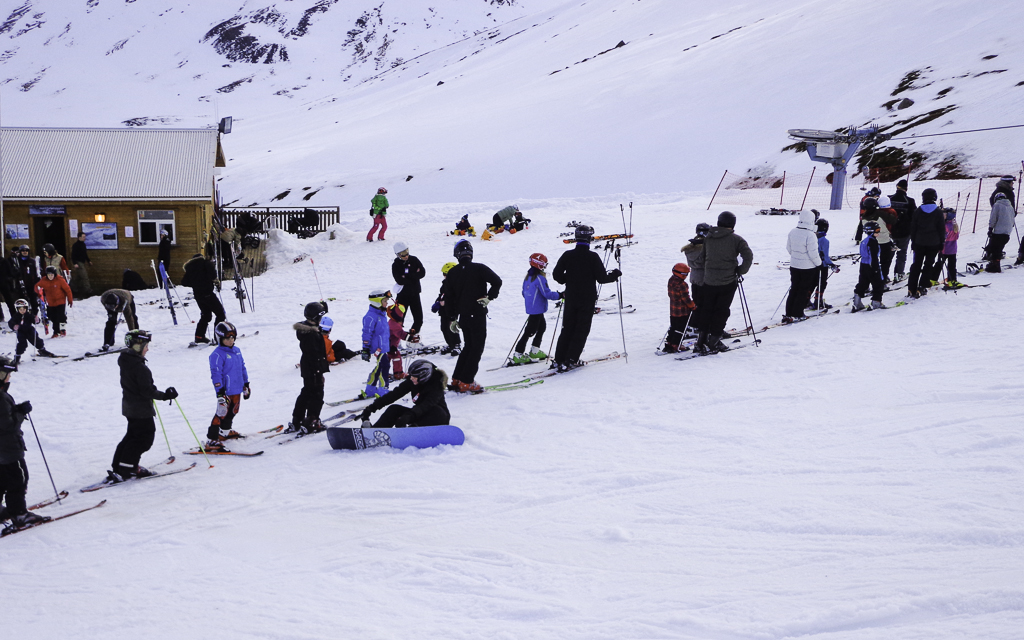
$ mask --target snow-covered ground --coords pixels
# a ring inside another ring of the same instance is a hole
[[[522,369],[484,371],[500,365],[525,317],[519,290],[530,252],[543,251],[553,262],[565,247],[557,237],[572,219],[593,224],[600,234],[622,230],[619,203],[633,202],[636,245],[622,250],[623,298],[638,311],[622,317],[628,358],[552,378],[528,390],[448,399],[454,422],[467,433],[464,446],[423,450],[332,452],[322,434],[280,447],[272,440],[237,445],[267,452],[259,458],[216,458],[212,468],[180,453],[195,441],[175,407],[159,405],[178,467],[197,461],[197,469],[173,477],[81,495],[76,489],[102,478],[122,432],[116,358],[27,362],[13,378],[12,395],[35,404],[33,418],[58,487],[73,490],[65,505],[41,510],[52,515],[107,499],[104,508],[5,539],[0,547],[6,632],[10,637],[285,638],[1019,638],[1024,627],[1021,390],[1022,366],[1012,333],[1024,304],[1020,270],[963,279],[992,287],[932,294],[909,305],[878,312],[836,315],[767,331],[760,347],[684,362],[653,355],[669,319],[666,281],[697,221],[713,221],[720,209],[705,211],[708,193],[519,201],[533,223],[528,232],[475,243],[477,260],[497,270],[505,285],[490,311],[488,345],[478,380],[484,384],[517,379]],[[292,264],[291,257],[309,252],[335,321],[335,337],[356,344],[368,289],[389,282],[392,241],[405,240],[428,269],[423,298],[429,307],[454,240],[444,234],[467,211],[478,228],[505,202],[392,207],[388,242],[365,243],[366,215],[342,220],[335,240],[282,238],[271,250],[274,267],[254,281],[255,313],[241,314],[226,292],[228,315],[248,337],[239,341],[252,379],[253,398],[243,404],[235,426],[249,433],[287,421],[300,384],[294,331],[304,303],[320,297],[309,260]],[[149,359],[158,386],[175,385],[191,425],[201,436],[215,407],[205,350],[186,349],[192,325],[172,326],[167,310],[140,304],[141,325],[156,332]],[[734,209],[757,262],[744,282],[756,327],[767,324],[788,286],[788,272],[776,268],[795,218],[758,216],[750,207]],[[104,314],[96,298],[76,305],[68,336],[47,346],[74,355],[99,346]],[[369,366],[358,360],[335,366],[327,377],[327,400],[351,397],[361,386]],[[584,358],[624,349],[619,316],[596,316]],[[833,255],[853,252],[854,211],[831,212]],[[31,501],[52,492],[28,424]],[[858,270],[847,262],[829,284],[828,299],[839,306],[849,298]],[[960,245],[960,264],[978,257],[984,236],[965,233]],[[163,461],[168,451],[160,432],[143,465]],[[425,341],[440,341],[436,315],[427,314]],[[432,360],[450,372],[455,361],[436,355]],[[738,303],[728,326],[742,325]]]

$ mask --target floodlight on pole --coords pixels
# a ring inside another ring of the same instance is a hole
[[[863,142],[882,142],[889,139],[890,134],[880,133],[877,124],[861,129],[851,126],[844,132],[807,129],[790,129],[788,133],[791,138],[805,143],[811,161],[831,163],[834,170],[833,174],[830,210],[838,210],[842,208],[848,163]]]

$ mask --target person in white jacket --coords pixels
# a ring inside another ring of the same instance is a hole
[[[821,261],[818,249],[818,242],[815,230],[815,222],[813,212],[804,209],[799,215],[797,226],[788,235],[787,248],[790,258],[791,285],[786,304],[786,310],[782,322],[787,324],[804,318],[804,310],[816,285]]]

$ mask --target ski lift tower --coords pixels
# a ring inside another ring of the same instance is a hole
[[[890,138],[888,134],[879,133],[877,124],[861,129],[852,126],[844,133],[824,130],[792,129],[788,131],[790,138],[806,143],[808,154],[812,161],[831,163],[834,168],[830,206],[830,210],[838,210],[842,208],[848,163],[863,142],[868,141],[882,142]]]

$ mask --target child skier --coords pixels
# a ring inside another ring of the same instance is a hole
[[[884,290],[880,264],[880,248],[877,238],[881,230],[879,222],[867,219],[863,224],[864,238],[860,244],[860,277],[854,291],[854,295],[852,300],[853,312],[865,309],[861,299],[867,292],[869,285],[872,291],[872,298],[871,309],[886,308],[882,303],[882,297]]]
[[[386,305],[391,296],[390,291],[386,288],[376,288],[371,291],[368,297],[369,307],[363,319],[362,340],[362,351],[361,356],[364,361],[369,362],[374,358],[373,367],[368,377],[364,391],[360,393],[360,398],[369,398],[382,396],[388,391],[387,373],[389,360],[386,354],[389,349],[389,335],[388,322],[385,310]]]
[[[530,267],[523,282],[522,293],[525,300],[525,309],[528,316],[522,335],[515,347],[515,353],[511,361],[512,365],[528,364],[536,360],[544,360],[548,356],[540,349],[546,327],[544,314],[548,309],[548,300],[559,300],[562,293],[550,291],[544,271],[548,263],[546,256],[540,253],[533,253],[529,259]],[[526,342],[533,336],[531,353],[525,354]]]
[[[440,353],[456,357],[461,354],[461,338],[458,332],[451,329],[451,322],[457,318],[457,314],[452,307],[445,307],[445,284],[449,271],[458,264],[454,262],[449,262],[442,266],[441,271],[443,277],[439,294],[432,306],[431,311],[439,314],[441,331],[447,345],[441,349]]]
[[[324,373],[329,371],[325,345],[319,323],[327,311],[326,304],[322,302],[310,302],[304,308],[305,320],[293,325],[301,349],[300,371],[303,381],[303,386],[295,402],[291,420],[286,431],[291,432],[301,431],[304,435],[324,430],[320,420],[320,413],[324,400]]]
[[[17,361],[5,355],[0,355],[0,503],[6,501],[6,507],[0,505],[0,522],[11,519],[11,524],[5,529],[5,533],[16,531],[26,526],[42,523],[50,519],[28,511],[26,502],[27,484],[29,476],[25,456],[26,447],[21,425],[32,409],[31,403],[27,401],[17,404],[9,393],[12,372],[17,371]]]
[[[227,452],[223,442],[228,439],[241,438],[241,434],[232,429],[233,420],[239,409],[241,399],[249,399],[251,393],[247,372],[242,354],[235,344],[237,333],[236,327],[230,322],[222,321],[215,326],[214,333],[219,344],[209,356],[211,377],[217,399],[217,408],[207,432],[208,441],[204,448],[208,452]]]
[[[36,348],[39,356],[55,358],[54,354],[45,349],[43,340],[39,336],[34,326],[40,321],[31,310],[29,303],[24,299],[18,299],[15,303],[15,313],[8,322],[8,326],[17,333],[18,343],[17,341],[15,362],[20,363],[21,357],[25,352],[30,344]]]
[[[42,298],[46,305],[47,315],[53,326],[53,337],[66,337],[66,326],[67,320],[66,307],[73,307],[73,298],[71,290],[67,282],[55,266],[46,266],[44,279],[38,282],[35,288],[36,293]]]
[[[824,292],[827,287],[827,281],[830,273],[837,273],[841,269],[830,259],[830,242],[826,236],[829,229],[828,219],[820,218],[816,221],[816,233],[818,240],[818,250],[821,263],[818,276],[817,291],[807,308],[815,310],[829,310],[833,306],[826,303],[824,297]]]
[[[389,331],[389,355],[393,379],[399,380],[405,377],[400,346],[402,340],[409,338],[411,332],[406,332],[403,327],[405,311],[405,305],[396,303],[389,306],[386,311]]]
[[[947,273],[945,288],[960,288],[965,286],[957,280],[957,269],[956,258],[959,233],[959,227],[956,221],[956,210],[947,208],[945,215],[946,234],[943,249],[937,263],[933,280],[938,280],[943,262],[945,262]]]
[[[685,263],[677,263],[672,270],[672,275],[668,281],[667,288],[670,301],[670,326],[663,350],[666,353],[674,353],[688,349],[680,346],[689,324],[690,316],[696,305],[690,297],[686,278],[692,269]]]
[[[359,355],[358,353],[348,349],[343,341],[339,340],[331,342],[330,334],[333,328],[333,320],[327,316],[323,316],[320,321],[320,329],[324,339],[327,356],[327,361],[329,365],[339,364],[347,361]]]

